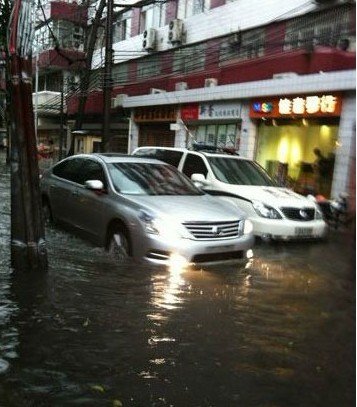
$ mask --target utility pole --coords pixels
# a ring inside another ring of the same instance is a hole
[[[39,185],[39,176],[32,96],[32,35],[32,4],[30,0],[15,0],[13,4],[13,12],[9,24],[8,48],[10,61],[9,66],[10,70],[9,81],[11,96],[11,152],[10,156],[11,172],[11,264],[16,272],[27,271],[46,271],[48,266],[47,259],[47,252],[45,244],[41,200]]]
[[[106,32],[105,45],[105,61],[104,72],[103,95],[103,133],[101,145],[101,151],[105,152],[109,150],[110,133],[110,118],[111,102],[112,88],[113,86],[112,81],[113,45],[113,0],[107,0],[107,12],[106,27],[105,34]]]

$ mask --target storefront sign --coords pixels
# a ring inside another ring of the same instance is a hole
[[[137,122],[159,122],[176,121],[176,106],[155,106],[153,107],[144,107],[135,109],[134,120]]]
[[[181,119],[185,121],[193,120],[197,120],[199,116],[199,105],[197,104],[193,104],[189,105],[185,105],[181,107]]]
[[[224,103],[209,103],[205,104],[200,104],[199,109],[199,119],[241,119],[241,104],[234,103],[230,104]]]
[[[278,118],[287,117],[292,118],[297,116],[300,117],[315,117],[340,116],[341,112],[341,106],[342,102],[340,96],[333,94],[326,94],[322,95],[317,95],[299,96],[275,98],[268,100],[260,101],[254,101],[250,107],[250,118]]]
[[[186,121],[195,120],[209,120],[232,119],[241,119],[241,104],[234,103],[205,103],[200,105],[196,104],[186,105],[181,107],[181,116],[182,120]]]

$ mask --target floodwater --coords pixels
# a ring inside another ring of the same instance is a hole
[[[9,263],[10,204],[8,171],[3,164],[0,170],[0,407],[94,406],[257,407],[343,407],[355,406],[355,241],[352,234],[346,231],[333,232],[326,242],[290,244],[258,244],[255,249],[255,258],[250,268],[224,267],[179,273],[160,268],[146,267],[131,263],[118,266],[102,250],[59,229],[47,229],[46,234],[50,267],[47,275],[12,273]]]

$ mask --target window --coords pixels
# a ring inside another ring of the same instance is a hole
[[[148,148],[150,149],[143,149],[136,152],[135,155],[138,156],[157,159],[161,161],[165,162],[176,167],[177,168],[179,164],[183,154],[183,152],[179,151],[172,150],[158,149]]]
[[[256,29],[254,30],[248,31],[240,33],[236,33],[231,36],[226,38],[221,44],[220,57],[220,63],[228,60],[245,60],[260,57],[264,55],[265,43],[265,33],[264,29]]]
[[[182,19],[198,14],[202,13],[209,10],[210,6],[210,0],[179,0],[177,16]]]
[[[128,64],[126,63],[123,63],[119,64],[113,65],[112,70],[112,77],[113,83],[114,85],[121,84],[127,82],[128,78]]]
[[[126,40],[130,38],[131,28],[131,21],[132,15],[131,11],[130,11],[117,16],[117,19],[113,27],[113,43],[114,43]]]
[[[138,61],[137,68],[137,79],[141,79],[157,75],[159,75],[161,71],[160,66],[159,59],[158,55],[152,55],[154,56],[147,57],[142,59]]]
[[[233,123],[231,124],[226,124],[200,125],[195,129],[190,131],[194,133],[196,141],[201,143],[219,147],[222,148],[224,147],[229,148],[236,148],[239,141],[240,135],[240,123],[237,124]]]
[[[188,153],[186,157],[182,171],[187,177],[191,178],[192,174],[196,173],[201,174],[202,174],[206,177],[208,172],[207,168],[202,158],[196,154]]]
[[[81,159],[73,158],[75,159],[70,159],[60,163],[53,168],[53,174],[61,178],[77,183],[81,183],[80,180],[80,168],[82,164],[82,160]]]
[[[174,168],[165,164],[142,163],[128,162],[109,164],[108,168],[115,190],[122,194],[135,195],[202,195],[203,193],[190,182],[179,172]]]
[[[310,48],[315,45],[319,45],[335,47],[344,39],[351,35],[349,31],[350,19],[350,15],[351,11],[346,7],[308,15],[292,20],[287,23],[284,45],[284,50],[290,50],[300,48]]]
[[[262,168],[258,164],[253,161],[228,157],[220,157],[209,157],[208,159],[212,170],[217,179],[222,182],[234,185],[244,185],[267,186],[276,186],[276,184]]]
[[[86,180],[101,180],[105,188],[107,187],[106,177],[105,176],[104,171],[101,165],[97,162],[93,160],[85,159],[87,160],[83,160],[83,164],[80,169],[80,175],[79,179],[80,183],[84,185]]]
[[[173,68],[173,73],[188,73],[192,71],[200,70],[204,69],[205,61],[205,44],[200,44],[193,46],[179,49],[174,51]]]
[[[140,31],[141,33],[150,28],[157,28],[163,26],[165,23],[165,12],[166,8],[165,3],[160,3],[158,4],[153,4],[143,7],[140,16]]]

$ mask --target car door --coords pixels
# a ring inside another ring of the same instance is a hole
[[[52,171],[52,175],[49,184],[49,196],[51,208],[54,218],[61,221],[69,224],[75,226],[77,225],[77,219],[75,215],[76,213],[78,190],[80,187],[79,180],[80,168],[82,164],[82,160],[79,158],[73,158],[71,157],[55,166]]]
[[[80,174],[79,181],[81,185],[78,189],[77,201],[75,210],[78,221],[77,226],[85,233],[91,236],[95,240],[101,239],[105,225],[104,218],[107,212],[106,207],[108,204],[108,194],[107,192],[108,184],[104,169],[101,163],[94,159],[84,158],[80,170]],[[98,180],[102,181],[104,187],[103,191],[94,191],[86,188],[84,183],[88,180]]]

